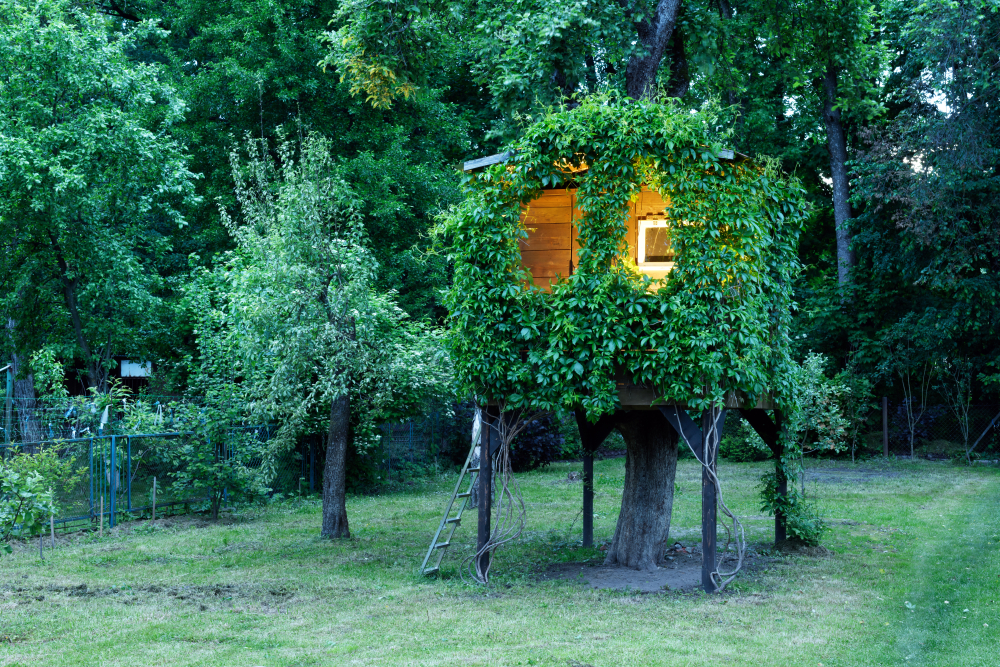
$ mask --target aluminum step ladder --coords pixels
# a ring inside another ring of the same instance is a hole
[[[428,576],[439,573],[445,550],[449,547],[465,511],[470,508],[470,500],[474,493],[478,481],[479,465],[476,453],[479,446],[479,436],[481,428],[480,414],[477,409],[474,421],[472,442],[468,456],[463,466],[457,482],[445,509],[442,519],[434,535],[420,569],[421,574]],[[468,487],[462,492],[463,484],[467,475],[471,478]],[[452,516],[452,511],[458,503],[458,513]]]

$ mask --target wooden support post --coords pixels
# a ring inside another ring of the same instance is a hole
[[[718,448],[718,431],[712,429],[712,410],[707,410],[702,413],[701,428],[702,456],[706,464],[702,471],[702,586],[707,593],[715,593],[716,587],[711,575],[716,570],[717,506],[716,487],[709,474],[708,469],[715,471]]]
[[[887,397],[882,397],[881,401],[882,405],[882,412],[883,456],[888,458],[889,454],[889,442],[888,409],[888,401]]]
[[[612,431],[620,413],[608,414],[602,416],[594,423],[587,420],[585,411],[577,409],[575,415],[581,439],[582,456],[584,469],[583,474],[583,504],[582,515],[583,537],[583,546],[593,546],[593,505],[594,491],[593,468],[593,455]]]
[[[775,410],[774,415],[774,419],[776,435],[774,450],[776,460],[775,466],[778,496],[787,497],[788,493],[788,480],[782,465],[782,458],[784,454],[784,446],[781,440],[782,420],[782,415],[780,411]],[[779,511],[775,511],[775,543],[784,542],[787,538],[787,522],[783,512]]]
[[[55,541],[54,518],[54,512],[50,512],[50,526],[51,546],[54,550],[55,546]]]
[[[593,547],[593,468],[594,458],[592,453],[586,452],[583,456],[583,508],[582,512],[583,526],[583,530],[582,543],[584,547]]]
[[[788,490],[788,482],[782,466],[782,458],[784,454],[784,447],[781,440],[782,418],[781,412],[775,409],[773,422],[764,409],[740,409],[740,414],[770,448],[775,459],[775,471],[777,486],[777,493],[781,496],[787,496]],[[779,511],[775,511],[775,542],[782,542],[787,538],[785,516]]]
[[[480,436],[480,449],[478,487],[478,522],[477,553],[485,547],[489,540],[491,534],[492,480],[492,455],[493,445],[498,439],[495,415],[490,414],[489,407],[483,406]],[[488,551],[480,554],[477,561],[476,568],[479,573],[485,574],[488,570],[490,562],[490,555]]]
[[[155,521],[156,517],[156,507],[157,485],[157,481],[155,476],[153,477],[152,496],[152,520]]]

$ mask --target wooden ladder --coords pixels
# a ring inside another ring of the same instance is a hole
[[[479,466],[470,467],[476,450],[479,445],[478,438],[474,438],[473,442],[454,489],[448,502],[441,521],[420,568],[421,574],[429,576],[438,573],[446,549],[451,545],[451,541],[461,521],[464,511],[469,508],[469,500],[478,481]],[[461,492],[466,475],[471,475],[471,482],[465,491]],[[452,511],[455,505],[461,499],[457,513],[452,517]]]

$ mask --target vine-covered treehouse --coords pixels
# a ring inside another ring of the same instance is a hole
[[[577,232],[584,213],[577,207],[577,190],[572,181],[573,177],[582,175],[587,171],[583,169],[567,169],[568,186],[544,189],[541,195],[522,207],[520,218],[528,237],[520,240],[520,254],[522,264],[536,285],[547,292],[551,290],[551,283],[573,274],[579,263],[580,244]],[[655,280],[664,279],[673,267],[675,258],[671,244],[668,222],[670,203],[657,191],[644,184],[628,205],[627,228],[622,256],[635,263],[639,272]],[[504,161],[511,157],[510,153],[503,153],[464,163],[464,172],[471,173]],[[749,158],[729,150],[722,150],[720,157],[726,161],[742,161]]]
[[[678,441],[683,441],[704,454],[706,480],[714,477],[719,432],[725,408],[737,408],[776,453],[776,539],[783,537],[784,460],[779,440],[780,424],[765,409],[781,407],[788,390],[790,361],[788,332],[798,233],[808,210],[798,184],[780,174],[772,162],[758,164],[721,147],[710,128],[719,126],[709,115],[652,103],[617,104],[587,99],[576,109],[552,113],[530,127],[511,152],[466,163],[467,196],[437,230],[455,266],[454,280],[445,300],[450,312],[452,351],[458,378],[486,409],[485,421],[501,424],[507,415],[544,410],[575,411],[585,451],[584,542],[592,541],[590,452],[616,427],[628,445],[623,505],[606,563],[646,569],[658,563],[668,533]],[[703,585],[712,591],[721,580],[715,556],[715,483],[703,483]],[[489,498],[489,462],[486,456],[479,502]],[[489,538],[488,512],[480,512],[480,548]],[[491,428],[483,429],[484,451],[494,450]]]

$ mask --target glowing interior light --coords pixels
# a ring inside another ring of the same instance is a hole
[[[666,220],[638,220],[638,265],[640,269],[655,269],[668,271],[673,268],[675,257],[670,241]]]

